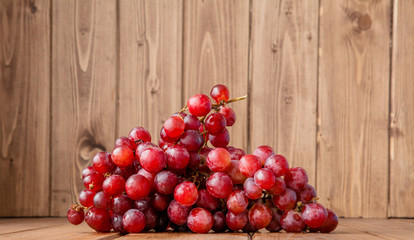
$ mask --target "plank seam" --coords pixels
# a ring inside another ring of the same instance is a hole
[[[391,200],[390,202],[391,196],[391,189],[390,191],[391,185],[391,124],[392,118],[391,120],[392,102],[392,87],[393,65],[393,36],[394,14],[394,0],[390,0],[390,35],[389,56],[390,60],[389,67],[389,85],[388,87],[389,91],[388,118],[388,175],[387,204],[387,208],[386,213],[387,211],[387,217],[391,217],[391,207],[390,209]]]
[[[45,229],[58,226],[59,225],[51,225],[53,226],[49,226],[34,228],[26,229],[12,232],[4,233],[0,233],[0,236],[8,235],[18,233],[30,231],[42,229]]]
[[[249,0],[249,21],[248,52],[248,63],[247,84],[247,88],[248,86],[247,93],[248,97],[247,98],[247,152],[251,152],[251,113],[252,81],[252,29],[252,8],[253,0]]]
[[[181,105],[183,108],[186,104],[184,93],[185,91],[184,73],[185,69],[184,65],[185,63],[184,59],[185,55],[185,11],[186,2],[183,0],[182,1],[182,14],[181,25],[182,23],[181,38],[181,77]]]
[[[115,111],[116,115],[115,122],[115,134],[114,139],[118,137],[119,135],[119,125],[120,111],[119,106],[120,86],[120,34],[121,36],[120,29],[120,4],[119,0],[116,0],[116,72],[115,93]]]
[[[52,107],[53,103],[52,99],[53,91],[53,71],[52,67],[53,49],[53,12],[53,0],[50,0],[49,9],[49,22],[50,26],[49,35],[50,33],[49,40],[50,47],[49,58],[49,83],[50,81],[49,88],[50,93],[49,96],[49,150],[49,203],[48,216],[52,216],[52,179],[52,163],[53,165],[52,156],[52,149],[53,151],[52,144],[53,144],[52,139],[53,119],[52,112],[53,108]]]
[[[316,126],[315,128],[316,132],[315,137],[315,177],[315,181],[314,185],[317,192],[318,190],[318,185],[317,187],[318,179],[318,161],[320,144],[319,143],[319,132],[320,130],[319,121],[319,75],[320,77],[319,71],[320,73],[319,64],[320,56],[319,52],[320,46],[320,28],[321,8],[320,10],[321,4],[321,0],[318,0],[318,27],[317,32],[318,36],[317,43],[317,58],[316,63],[317,67],[316,76],[316,115],[315,122]]]

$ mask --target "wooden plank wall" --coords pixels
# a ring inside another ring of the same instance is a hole
[[[292,166],[302,166],[307,170],[311,183],[316,185],[321,202],[346,217],[414,217],[414,208],[411,202],[414,191],[414,124],[414,85],[412,80],[414,56],[414,26],[411,16],[414,6],[411,1],[393,0],[372,1],[352,0],[329,1],[279,0],[171,0],[67,0],[0,0],[0,205],[0,216],[63,216],[81,189],[80,170],[91,162],[91,158],[97,151],[111,151],[116,137],[127,135],[131,128],[139,125],[148,128],[156,143],[161,124],[170,114],[179,110],[190,96],[200,92],[207,93],[214,84],[223,83],[230,87],[232,97],[249,94],[248,101],[234,103],[238,121],[231,129],[231,144],[251,152],[261,144],[271,145],[279,153],[286,155]]]

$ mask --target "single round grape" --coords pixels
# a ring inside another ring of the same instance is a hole
[[[112,211],[117,214],[123,215],[125,212],[134,207],[134,202],[126,195],[123,194],[115,196],[112,199]]]
[[[312,228],[317,228],[321,226],[324,223],[328,216],[328,213],[326,209],[319,203],[308,203],[310,204],[305,204],[302,209],[302,218],[306,225]]]
[[[288,172],[289,168],[288,162],[284,156],[276,154],[274,154],[267,158],[265,162],[264,167],[269,169],[273,171],[276,176],[279,177],[283,176]]]
[[[168,216],[166,212],[163,212],[158,215],[157,223],[154,229],[157,232],[163,232],[167,230],[169,223],[170,222]]]
[[[245,155],[246,155],[244,151],[241,149],[239,148],[229,147],[230,146],[226,147],[229,152],[231,156],[231,159],[234,160],[239,160]]]
[[[190,158],[189,162],[187,166],[188,168],[193,169],[197,168],[200,164],[201,162],[201,158],[198,152],[189,152],[190,156]]]
[[[144,151],[150,148],[155,148],[159,149],[159,148],[156,144],[149,142],[144,142],[137,146],[135,153],[135,156],[137,160],[140,160],[141,155],[143,152]]]
[[[333,211],[329,209],[327,209],[327,211],[328,215],[326,220],[325,221],[318,229],[321,233],[327,233],[331,232],[336,229],[336,228],[338,224],[338,218],[336,214]]]
[[[273,201],[274,203],[280,210],[285,211],[289,210],[294,208],[297,200],[297,196],[295,192],[292,189],[286,188],[286,192],[282,195],[274,195],[273,197]]]
[[[189,207],[195,204],[198,198],[198,192],[197,188],[194,183],[187,181],[177,185],[174,191],[174,197],[176,201],[185,206]]]
[[[158,217],[157,212],[152,208],[150,208],[144,213],[145,217],[146,226],[145,224],[145,230],[150,230],[155,228],[158,221]]]
[[[212,88],[210,92],[210,96],[214,99],[216,103],[221,103],[222,101],[226,104],[229,99],[229,95],[230,96],[229,90],[225,85],[221,84],[217,84]]]
[[[230,195],[233,189],[233,182],[232,182],[230,177],[224,173],[220,172],[216,172],[218,173],[214,173],[207,179],[206,186],[209,193],[217,198],[225,198]]]
[[[97,208],[108,209],[111,205],[111,200],[110,195],[105,194],[103,191],[101,191],[96,193],[93,199],[94,206]]]
[[[261,164],[264,165],[267,158],[274,154],[274,153],[273,149],[269,146],[265,145],[263,145],[258,147],[254,150],[253,154],[259,157],[260,161]]]
[[[146,198],[144,198],[134,201],[133,206],[134,206],[133,208],[138,210],[144,213],[145,212],[150,208],[150,203],[148,197]]]
[[[211,111],[212,107],[211,101],[210,101],[209,97],[203,94],[196,94],[189,98],[187,105],[189,112],[193,115],[197,117],[205,116],[206,115]]]
[[[272,220],[273,215],[271,209],[267,206],[263,204],[259,203],[255,203],[250,209],[248,213],[249,222],[258,230],[264,228],[268,226]]]
[[[151,136],[150,134],[145,128],[141,127],[136,127],[132,129],[131,130],[128,136],[130,139],[136,143],[141,142],[151,142]]]
[[[78,225],[83,222],[85,216],[84,211],[81,207],[76,205],[73,205],[68,209],[67,214],[67,218],[70,223],[74,225]]]
[[[230,168],[229,169],[226,173],[228,174],[231,179],[234,185],[235,184],[243,184],[247,178],[240,172],[239,165],[239,160],[231,160]]]
[[[140,159],[140,163],[143,168],[147,171],[152,173],[156,173],[160,171],[165,167],[166,163],[166,159],[165,154],[161,149],[157,148],[149,148],[145,150],[141,153]]]
[[[237,214],[234,213],[230,211],[227,212],[226,217],[226,224],[228,228],[234,231],[236,231],[240,230],[244,228],[248,222],[248,214],[246,209],[244,212]]]
[[[190,155],[186,148],[183,146],[177,145],[175,145],[170,147],[166,150],[167,160],[167,164],[169,168],[174,169],[181,169],[185,168],[188,164],[190,160]]]
[[[217,148],[211,151],[210,151],[207,157],[207,166],[209,167],[211,171],[216,172],[223,172],[228,171],[231,165],[231,158],[229,153],[226,149],[222,148]]]
[[[274,187],[276,182],[276,177],[272,171],[268,169],[264,168],[260,169],[254,174],[254,180],[256,184],[257,185],[261,188],[267,190],[268,190]]]
[[[106,210],[101,208],[91,207],[87,212],[85,216],[85,221],[88,225],[91,228],[98,232],[108,232],[112,229],[111,222],[111,218],[109,214]]]
[[[110,172],[115,166],[115,165],[112,160],[110,154],[106,152],[99,152],[94,156],[92,160],[93,168],[99,173],[104,174]]]
[[[218,211],[219,212],[215,212],[213,216],[214,223],[212,229],[215,232],[223,232],[227,229],[226,222],[226,217],[223,213]]]
[[[255,183],[253,178],[247,178],[245,182],[244,183],[243,187],[245,194],[249,199],[253,199],[254,200],[259,199],[262,195],[262,189],[258,186]]]
[[[178,183],[178,179],[177,175],[170,171],[162,171],[158,173],[157,174],[154,179],[154,185],[156,190],[160,193],[166,195],[171,194],[175,191],[174,190]]]
[[[184,119],[185,126],[185,130],[198,130],[201,124],[200,120],[195,116],[191,115],[187,115]]]
[[[306,226],[302,218],[301,213],[296,212],[293,210],[288,210],[290,211],[286,211],[282,216],[280,220],[281,225],[284,230],[289,233],[290,232],[296,232],[294,233],[302,232],[304,229],[305,231]]]
[[[94,172],[96,172],[96,170],[91,166],[89,166],[85,168],[82,170],[82,179]]]
[[[108,177],[107,177],[103,183],[103,185],[102,187],[104,192],[109,195],[111,196],[120,194],[124,192],[125,188],[125,181],[123,177],[119,175],[112,175]]]
[[[202,147],[204,143],[204,139],[203,138],[199,132],[195,130],[186,130],[181,136],[180,140],[180,144],[185,147],[188,151],[197,151]]]
[[[302,168],[298,167],[294,167],[294,168],[289,169],[284,178],[286,185],[290,188],[298,192],[304,189],[307,183],[308,183],[308,179],[306,171]]]
[[[145,227],[146,223],[144,214],[140,211],[136,209],[130,209],[124,214],[122,224],[126,231],[130,233],[138,233],[142,231]]]
[[[132,150],[134,150],[138,147],[137,146],[134,141],[129,138],[125,137],[119,137],[115,142],[115,147],[123,146],[127,146],[128,147]]]
[[[255,156],[256,155],[246,154],[248,155],[244,155],[240,160],[239,165],[239,169],[242,174],[247,177],[253,177],[256,172],[260,169],[262,168],[259,157]]]
[[[304,189],[302,191],[298,192],[297,191],[298,200],[305,204],[306,203],[310,203],[316,196],[316,192],[314,188],[314,187],[309,184],[306,184]]]
[[[94,172],[90,174],[83,179],[83,184],[85,188],[90,190],[94,192],[98,192],[98,191],[102,190],[103,181],[105,180],[105,177],[101,174],[97,172]]]
[[[244,191],[240,190],[235,190],[228,196],[226,205],[227,205],[228,210],[231,211],[236,214],[241,213],[246,210],[247,207],[249,202],[248,203],[248,199],[245,195]]]
[[[124,235],[128,233],[124,228],[122,224],[123,216],[123,214],[119,214],[115,213],[111,216],[111,225],[114,231],[120,233],[122,235]]]
[[[112,157],[112,161],[118,166],[122,168],[131,165],[135,159],[135,156],[133,150],[126,146],[120,146],[113,149],[111,157]]]
[[[153,193],[150,200],[150,204],[156,211],[160,212],[166,210],[170,202],[170,195],[164,195],[156,192],[154,193]]]
[[[179,116],[170,116],[165,122],[163,126],[164,130],[169,137],[173,138],[177,138],[184,132],[185,126],[184,120]]]
[[[164,141],[168,143],[174,143],[178,141],[180,137],[179,136],[174,138],[167,135],[167,132],[166,134],[165,130],[163,126],[160,131],[160,140]]]
[[[222,114],[218,113],[210,113],[206,118],[204,122],[205,127],[209,134],[213,135],[217,135],[222,132],[223,132],[226,127],[226,120],[224,116]]]
[[[244,233],[253,233],[259,230],[257,229],[248,221],[248,222],[242,230]]]
[[[138,171],[137,174],[145,177],[148,181],[150,184],[152,190],[154,186],[154,181],[156,174],[152,173],[149,172],[144,169],[142,169]]]
[[[111,171],[111,174],[114,175],[119,175],[121,176],[126,180],[132,175],[136,173],[136,171],[133,165],[131,165],[125,168],[121,168],[117,166]],[[133,161],[136,162],[136,161],[137,160]]]
[[[227,106],[221,106],[219,112],[222,116],[223,115],[226,120],[226,125],[229,126],[233,126],[236,120],[236,115],[233,109]]]
[[[211,211],[215,211],[219,206],[219,200],[208,192],[206,189],[200,189],[198,193],[200,194],[196,203],[196,206],[207,209],[207,210]]]
[[[276,208],[272,208],[272,220],[268,226],[265,228],[270,232],[278,232],[283,229],[282,228],[280,224],[281,212],[280,214]]]
[[[267,191],[273,195],[281,195],[285,193],[286,191],[286,185],[283,179],[279,177],[276,177],[276,180],[274,186],[270,189]]]
[[[168,216],[171,222],[176,224],[178,225],[182,225],[186,223],[188,214],[189,214],[190,208],[182,205],[176,201],[174,200],[172,200],[169,205],[167,210]]]
[[[149,195],[151,188],[151,186],[147,179],[143,176],[137,174],[133,174],[126,182],[125,189],[127,194],[131,199],[136,200],[143,198]]]
[[[191,231],[195,232],[196,233],[205,233],[209,232],[212,228],[214,223],[213,217],[211,213],[205,209],[201,208],[198,207],[191,210],[188,216],[187,220],[187,224]]]
[[[81,191],[79,195],[79,203],[83,206],[88,208],[89,207],[93,206],[93,199],[96,193],[90,190],[85,189]]]
[[[225,147],[229,144],[230,138],[230,137],[229,133],[227,129],[223,129],[225,130],[217,135],[213,135],[209,134],[208,137],[208,138],[211,144],[215,147]]]

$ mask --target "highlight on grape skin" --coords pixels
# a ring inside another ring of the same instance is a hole
[[[163,232],[167,231],[203,233],[214,232],[245,232],[249,233],[264,229],[270,232],[313,232],[328,233],[334,231],[338,224],[338,217],[332,210],[324,207],[318,200],[317,194],[313,186],[309,184],[306,170],[300,167],[291,167],[287,159],[270,146],[264,145],[258,146],[251,154],[242,149],[230,145],[229,128],[237,123],[236,114],[232,107],[238,101],[245,100],[247,96],[231,98],[229,89],[221,83],[211,88],[210,97],[201,93],[193,95],[182,109],[168,117],[160,128],[158,144],[152,143],[150,133],[142,126],[132,128],[126,137],[117,138],[110,152],[100,152],[93,157],[92,164],[81,171],[84,188],[79,195],[79,203],[71,205],[67,212],[67,220],[77,226],[84,221],[96,232],[106,232],[113,231],[122,234],[146,232]]]

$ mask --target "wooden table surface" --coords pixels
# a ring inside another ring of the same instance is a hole
[[[219,239],[246,240],[301,239],[414,239],[414,219],[341,219],[338,227],[333,233],[327,234],[304,233],[296,234],[259,232],[251,235],[243,233],[228,233],[195,235],[191,233],[149,233],[131,234],[123,236],[113,233],[96,233],[84,223],[78,226],[74,226],[68,223],[65,218],[4,218],[0,220],[0,239],[84,239],[88,240],[93,239],[103,239],[107,240],[116,239],[178,239],[182,240],[199,239],[210,239],[221,240]]]

